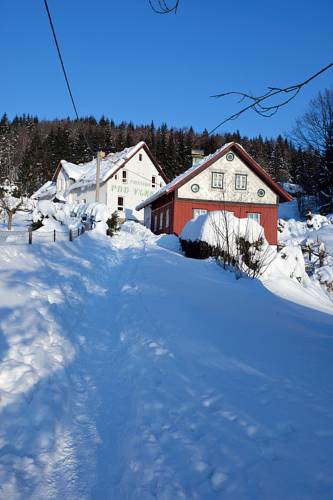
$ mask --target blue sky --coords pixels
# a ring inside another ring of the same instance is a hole
[[[166,121],[169,126],[182,127],[192,125],[196,130],[211,129],[225,117],[236,111],[239,105],[234,97],[216,101],[208,96],[221,91],[242,90],[262,93],[268,85],[285,86],[302,80],[333,60],[333,2],[329,0],[282,0],[273,3],[261,0],[231,2],[222,0],[181,0],[178,15],[156,15],[149,9],[148,0],[48,0],[80,115],[108,116],[116,121],[132,121],[136,124]],[[0,24],[1,65],[0,92],[0,114],[6,111],[11,118],[14,114],[30,113],[42,118],[74,116],[60,68],[42,0],[2,0]],[[333,69],[312,82],[291,104],[269,119],[250,113],[223,127],[221,131],[240,130],[241,134],[271,136],[290,131],[296,117],[303,113],[309,100],[320,90],[333,85]]]

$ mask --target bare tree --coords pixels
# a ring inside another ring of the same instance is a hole
[[[333,89],[331,88],[319,93],[315,98],[310,101],[308,109],[304,115],[297,120],[293,132],[293,139],[302,147],[310,150],[320,158],[320,174],[319,185],[321,189],[322,207],[324,211],[331,211],[333,203]]]

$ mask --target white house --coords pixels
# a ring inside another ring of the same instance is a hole
[[[117,211],[122,219],[143,221],[143,213],[136,210],[136,206],[164,186],[167,179],[160,166],[154,158],[145,142],[140,142],[134,146],[124,149],[123,151],[109,154],[101,160],[100,169],[100,190],[99,201],[106,204],[111,212]],[[50,189],[55,190],[54,198],[72,203],[88,203],[95,202],[96,190],[96,166],[97,160],[93,158],[92,162],[76,165],[64,160],[60,161],[52,180],[45,191],[41,191],[43,198]]]

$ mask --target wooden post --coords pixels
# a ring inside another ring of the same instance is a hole
[[[69,241],[73,241],[73,236],[71,228],[69,231]]]
[[[56,230],[54,230],[53,241],[56,242]]]
[[[32,230],[30,227],[28,230],[28,240],[29,244],[32,244]]]

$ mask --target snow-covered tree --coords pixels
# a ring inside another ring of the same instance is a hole
[[[6,216],[7,221],[7,225],[9,232],[12,228],[12,222],[13,216],[16,212],[22,208],[23,201],[19,193],[18,187],[7,179],[0,185],[0,211],[3,213],[1,214]]]

